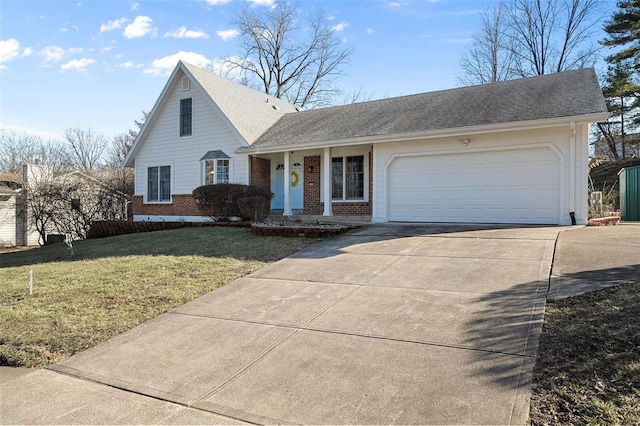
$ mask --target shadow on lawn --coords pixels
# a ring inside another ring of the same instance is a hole
[[[602,282],[601,290],[546,304],[547,283],[540,280],[538,293],[531,292],[536,283],[524,283],[514,286],[506,292],[488,293],[478,297],[475,301],[486,304],[486,308],[467,322],[469,337],[464,344],[475,347],[489,347],[492,352],[477,352],[473,360],[483,367],[474,372],[480,376],[484,376],[503,387],[531,386],[531,372],[521,375],[536,359],[535,386],[558,387],[560,379],[569,380],[575,386],[584,390],[593,390],[598,379],[616,381],[616,374],[631,374],[631,362],[640,363],[637,349],[640,345],[640,310],[637,305],[623,306],[609,299],[612,294],[632,288],[640,290],[640,264],[595,271],[588,271],[564,275],[566,285],[579,285],[590,281],[595,291],[594,283]],[[496,363],[496,367],[489,369],[483,368],[487,359],[498,360],[510,354],[521,357],[524,364]],[[543,328],[545,305],[554,309],[558,306],[569,306],[568,311],[553,315],[551,324],[545,323],[540,347],[539,342]],[[611,281],[627,285],[605,288],[611,285]],[[640,375],[634,382],[637,390],[640,385]],[[627,390],[632,391],[627,383]]]

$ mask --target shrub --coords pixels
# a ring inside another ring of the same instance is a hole
[[[238,199],[238,205],[243,218],[247,218],[255,222],[263,221],[268,215],[270,210],[270,199],[262,195],[257,195]]]
[[[269,204],[273,194],[269,191],[252,185],[232,184],[217,184],[213,185],[205,185],[194,189],[193,194],[196,204],[202,213],[218,221],[226,221],[233,217],[238,217],[244,219],[250,219],[261,220],[254,218],[259,217],[265,218],[268,213]],[[240,202],[243,199],[251,199],[246,201]],[[263,201],[258,201],[259,197]]]

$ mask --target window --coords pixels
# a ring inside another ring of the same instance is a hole
[[[332,183],[331,187],[333,200],[364,200],[364,156],[360,156],[352,156],[332,158]]]
[[[171,173],[170,166],[162,166],[158,167],[148,167],[148,177],[147,200],[149,202],[166,202],[171,200]]]
[[[192,135],[192,98],[187,99],[182,99],[180,102],[180,136]]]
[[[204,161],[205,173],[204,185],[214,184],[229,183],[229,159],[209,159]]]

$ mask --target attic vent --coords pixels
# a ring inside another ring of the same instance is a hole
[[[182,91],[186,91],[190,90],[190,82],[189,78],[186,78],[186,77],[182,79]]]
[[[275,105],[272,105],[272,108],[275,110],[279,110],[279,107]]]

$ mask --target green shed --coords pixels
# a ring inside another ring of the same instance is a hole
[[[620,198],[620,205],[621,219],[624,221],[633,221],[640,222],[640,166],[622,168],[618,174],[619,178]]]

